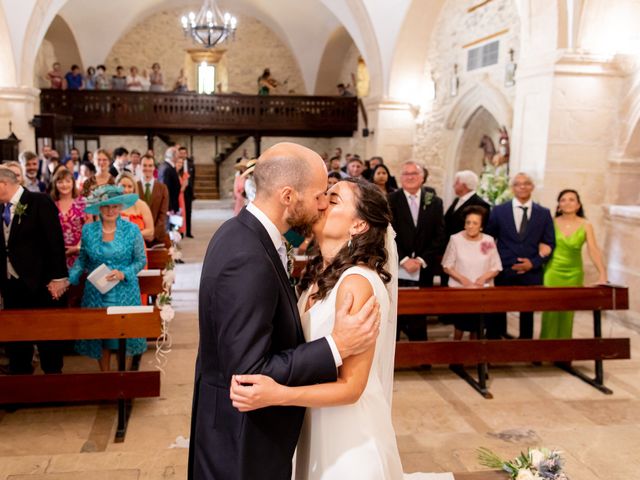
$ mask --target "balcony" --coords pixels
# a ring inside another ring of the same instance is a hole
[[[58,115],[70,117],[73,134],[123,134],[174,133],[195,134],[310,137],[350,137],[357,128],[358,115],[356,98],[350,97],[315,96],[259,96],[232,94],[202,95],[194,93],[139,92],[119,91],[69,91],[42,89],[41,94],[41,113]]]

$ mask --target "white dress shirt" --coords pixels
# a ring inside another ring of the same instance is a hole
[[[454,211],[456,211],[468,200],[477,192],[474,189],[466,194],[460,197],[459,198],[457,203],[454,209]]]
[[[420,203],[421,193],[421,188],[414,194],[409,193],[407,190],[403,189],[408,205],[411,205],[411,197],[415,196],[418,207],[418,213],[421,207]],[[420,257],[416,257],[414,252],[411,257],[406,256],[399,261],[399,265],[402,266],[405,262],[411,258],[415,258],[420,261],[423,269],[427,268],[427,264],[425,260]],[[417,281],[419,278],[410,278],[401,276],[400,278],[413,280]],[[416,271],[418,275],[414,274],[409,274],[406,272],[409,276],[413,275],[413,277],[419,277],[419,271]],[[405,275],[402,272],[401,275]]]
[[[8,244],[12,223],[15,216],[15,210],[17,205],[20,201],[20,199],[24,191],[24,187],[19,186],[17,190],[10,200],[11,205],[10,209],[11,215],[11,220],[8,225],[4,225],[4,220],[2,220],[3,232],[4,232],[5,248]],[[12,265],[9,259],[9,257],[7,254],[7,278],[13,277],[17,279],[19,276]],[[4,212],[4,204],[0,204],[3,210]]]
[[[257,219],[263,226],[265,228],[277,251],[281,251],[281,247],[284,246],[284,243],[282,235],[274,224],[265,213],[260,210],[255,204],[251,202],[247,205],[246,210],[257,218]],[[332,353],[336,367],[340,367],[343,362],[337,347],[331,335],[325,337]],[[284,265],[286,272],[286,262]]]
[[[527,207],[527,217],[530,222],[532,215],[532,206],[533,202],[531,198],[524,204],[515,198],[514,197],[512,204],[515,226],[517,231],[519,232],[520,227],[522,220],[524,211],[521,207]]]

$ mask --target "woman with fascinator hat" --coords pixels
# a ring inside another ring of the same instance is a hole
[[[69,273],[69,282],[74,285],[78,284],[83,273],[90,273],[102,264],[106,265],[112,272],[105,278],[110,281],[117,280],[117,284],[103,295],[91,282],[86,282],[81,305],[85,307],[102,308],[112,306],[131,306],[140,305],[140,292],[137,275],[145,266],[146,260],[143,238],[138,227],[134,224],[122,219],[120,215],[121,211],[132,206],[139,197],[135,194],[124,194],[122,187],[111,185],[103,185],[95,189],[87,199],[85,213],[99,216],[98,220],[83,227],[79,256]],[[97,359],[101,370],[106,371],[110,370],[111,351],[117,349],[118,343],[116,339],[80,340],[76,342],[75,349],[78,353]],[[146,350],[146,338],[136,338],[126,340],[126,355],[131,356],[140,354]]]

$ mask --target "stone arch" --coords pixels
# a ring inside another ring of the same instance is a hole
[[[0,64],[4,65],[0,72],[0,86],[12,86],[16,85],[16,68],[14,56],[11,46],[12,44],[10,34],[5,16],[4,10],[2,5],[0,5]]]
[[[68,24],[60,15],[56,15],[49,26],[41,44],[35,60],[34,73],[36,77],[34,83],[38,86],[38,79],[40,79],[40,86],[47,86],[47,82],[43,82],[46,72],[50,69],[53,62],[57,61],[61,63],[63,71],[66,71],[71,65],[76,64],[84,71],[82,59],[75,36]]]
[[[474,84],[460,95],[460,97],[448,113],[445,124],[448,129],[453,129],[464,128],[465,123],[467,122],[480,106],[484,108],[502,125],[506,125],[510,129],[513,117],[513,109],[508,99],[499,89],[485,81],[481,81]]]
[[[640,158],[640,81],[631,90],[621,104],[626,106],[621,112],[621,129],[618,141],[617,156],[629,158]]]
[[[336,95],[336,85],[347,80],[340,77],[341,71],[347,58],[349,50],[355,46],[352,38],[344,27],[340,26],[332,33],[327,42],[319,65],[318,72],[315,84],[315,94],[320,95]]]
[[[485,135],[490,137],[495,148],[498,149],[499,129],[501,126],[496,118],[484,107],[480,106],[472,113],[465,123],[459,139],[454,162],[454,170],[471,170],[475,172],[479,175],[484,165],[483,158],[483,151],[480,144]]]

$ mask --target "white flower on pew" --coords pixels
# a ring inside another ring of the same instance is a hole
[[[182,239],[181,234],[177,231],[173,230],[169,232],[169,237],[171,241],[175,244],[178,244],[181,240]]]
[[[165,269],[162,273],[163,277],[163,289],[169,291],[174,282],[175,282],[176,274],[174,270],[169,270]]]
[[[163,321],[167,323],[169,323],[173,320],[175,316],[175,312],[173,308],[169,304],[163,305],[160,310],[160,316]]]

